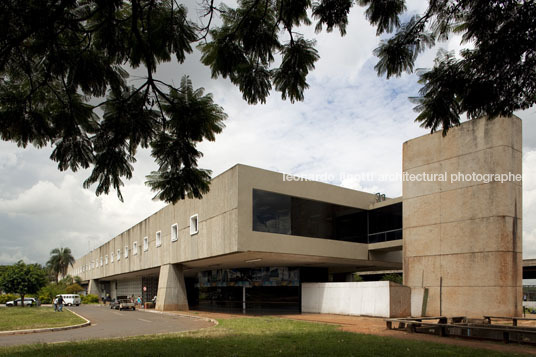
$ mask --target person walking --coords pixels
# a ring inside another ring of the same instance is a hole
[[[138,296],[137,300],[136,300],[138,307],[138,308],[142,308],[142,301],[141,296]]]
[[[58,297],[55,297],[53,301],[54,307],[54,311],[57,312],[58,310]]]
[[[63,312],[63,305],[64,301],[62,296],[60,295],[58,295],[58,308],[59,312]]]

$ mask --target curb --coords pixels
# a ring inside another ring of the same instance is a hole
[[[30,329],[23,330],[1,331],[0,336],[9,335],[30,334],[35,333],[48,332],[61,331],[75,329],[89,326],[91,325],[91,321],[75,312],[70,309],[65,308],[77,316],[85,320],[86,322],[81,324],[75,325],[48,328]]]
[[[186,314],[176,313],[173,312],[159,311],[152,309],[135,309],[138,311],[143,311],[143,312],[159,314],[171,316],[185,317],[189,318],[198,319],[209,322],[214,323],[214,326],[210,326],[213,327],[219,325],[219,322],[216,320],[211,318]]]

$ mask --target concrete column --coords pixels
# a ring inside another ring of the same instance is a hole
[[[99,299],[101,298],[101,294],[99,286],[99,283],[97,279],[91,279],[89,282],[88,290],[88,294],[98,295]]]
[[[117,282],[115,281],[111,281],[110,284],[110,297],[113,299],[117,299],[117,293],[116,286]]]
[[[171,311],[180,310],[184,311],[188,310],[188,303],[184,277],[182,264],[166,264],[161,266],[158,285],[158,292],[157,297],[156,310],[163,311]]]
[[[403,170],[407,175],[403,183],[403,222],[404,284],[412,288],[412,315],[419,316],[424,309],[427,316],[437,315],[479,317],[484,315],[507,316],[520,316],[522,311],[522,184],[520,180],[522,161],[521,120],[514,116],[508,118],[501,117],[491,120],[484,118],[469,121],[450,129],[445,137],[439,132],[414,139],[403,144]]]

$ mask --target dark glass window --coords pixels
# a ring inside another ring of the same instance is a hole
[[[369,243],[374,243],[402,239],[402,203],[399,203],[387,206],[368,211],[369,219]]]
[[[367,243],[367,212],[361,209],[301,198],[260,190],[253,190],[253,230],[256,231],[285,234],[308,237]]]
[[[291,197],[289,196],[277,194],[265,191],[255,190],[253,192],[253,230],[256,231],[284,234],[291,234]]]
[[[369,234],[397,230],[402,228],[402,203],[399,203],[375,209],[369,211]]]

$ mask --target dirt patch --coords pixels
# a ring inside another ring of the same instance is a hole
[[[303,314],[299,315],[286,315],[281,317],[304,321],[319,322],[340,325],[341,330],[350,332],[377,335],[417,341],[423,341],[453,345],[491,350],[509,353],[526,354],[531,354],[536,355],[536,347],[528,345],[514,344],[506,344],[499,342],[488,341],[470,340],[452,337],[442,337],[431,335],[413,333],[409,333],[402,331],[388,330],[383,318],[353,316],[324,314]]]

